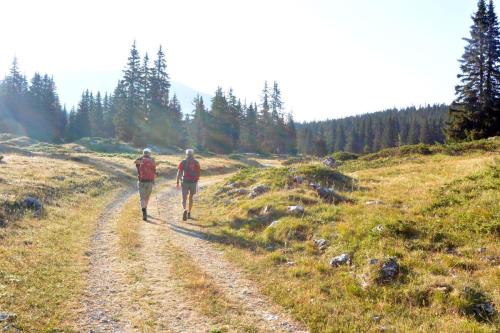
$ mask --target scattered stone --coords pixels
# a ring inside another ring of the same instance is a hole
[[[268,313],[264,313],[263,316],[263,318],[267,321],[273,321],[278,320],[278,316]]]
[[[262,216],[267,216],[271,214],[273,210],[271,205],[267,205],[261,209],[260,214]]]
[[[489,302],[484,302],[482,303],[474,304],[471,309],[471,311],[474,315],[476,318],[480,318],[481,319],[486,320],[493,317],[496,313],[495,305],[493,303]]]
[[[285,264],[288,266],[294,266],[295,264],[295,262],[293,261],[289,261]]]
[[[462,313],[474,316],[475,319],[479,321],[489,321],[495,317],[497,313],[495,305],[487,295],[480,291],[469,287],[465,287],[461,293],[461,297],[463,301],[461,308]]]
[[[434,289],[440,291],[444,293],[450,293],[453,289],[453,287],[451,285],[443,283],[438,283],[433,286]]]
[[[365,202],[365,204],[370,206],[371,205],[382,205],[383,203],[383,201],[377,199],[375,200],[370,200]]]
[[[295,206],[288,206],[288,212],[294,214],[303,214],[305,212],[305,208],[303,206],[297,205]]]
[[[238,189],[234,189],[227,192],[228,195],[240,195],[238,196],[245,195],[246,195],[250,192],[246,189],[242,188],[236,188]]]
[[[478,249],[479,254],[480,253],[482,253],[486,252],[487,249],[484,247],[482,247]]]
[[[389,283],[393,281],[399,273],[400,271],[400,267],[396,259],[397,258],[392,257],[383,262],[380,268],[379,275],[378,279],[376,280],[380,283]]]
[[[331,168],[335,168],[337,165],[335,159],[333,157],[329,157],[322,161],[322,162],[324,165]]]
[[[218,196],[222,195],[223,194],[228,192],[229,190],[229,188],[224,186],[224,187],[219,188],[216,192],[215,195]]]
[[[372,317],[372,319],[374,322],[378,322],[377,323],[381,321],[381,317],[380,315],[376,315]]]
[[[16,318],[17,317],[16,314],[12,313],[4,312],[0,312],[0,323],[5,323],[14,321]]]
[[[293,178],[293,182],[300,185],[301,184],[305,181],[304,177],[302,176],[296,176]]]
[[[379,263],[379,259],[375,258],[371,258],[373,259],[369,259],[369,263],[370,265],[374,265]]]
[[[338,267],[342,265],[346,264],[350,265],[352,263],[352,259],[350,255],[346,253],[344,253],[331,259],[330,264],[330,265],[334,267]]]
[[[267,228],[273,228],[277,226],[280,222],[279,220],[275,220],[277,221],[273,221]]]
[[[482,259],[492,265],[499,265],[500,263],[500,256],[488,256],[484,258]]]
[[[31,197],[29,196],[24,199],[22,205],[26,208],[34,211],[36,217],[41,215],[43,206],[40,200],[34,197]]]
[[[315,245],[317,246],[319,250],[323,250],[326,249],[327,245],[328,242],[324,239],[316,239],[318,240],[314,240]]]
[[[257,185],[252,188],[249,196],[251,197],[249,198],[254,198],[263,194],[269,191],[269,187],[268,187],[264,185]]]

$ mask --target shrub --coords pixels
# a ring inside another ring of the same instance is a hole
[[[357,159],[360,156],[357,154],[348,152],[340,151],[332,154],[332,157],[336,160],[342,161],[353,160]]]

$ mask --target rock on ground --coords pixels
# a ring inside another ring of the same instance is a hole
[[[314,241],[315,245],[317,246],[319,250],[323,250],[327,248],[328,242],[324,239],[317,239],[315,240]]]
[[[39,216],[42,212],[42,210],[43,206],[41,201],[37,198],[29,196],[23,200],[23,206],[27,209],[33,210],[35,214],[35,215]]]
[[[350,255],[348,253],[344,253],[331,259],[330,264],[330,265],[334,267],[338,267],[342,265],[349,264],[349,266],[352,262],[352,259]]]
[[[336,162],[334,158],[333,157],[329,157],[322,161],[322,163],[326,166],[331,168],[335,168],[336,166]]]
[[[252,188],[249,196],[251,197],[249,198],[254,198],[263,194],[269,191],[269,187],[268,187],[264,185],[257,185]]]
[[[379,276],[377,280],[380,283],[390,283],[396,278],[400,271],[400,267],[396,259],[392,257],[384,261],[381,265],[379,272]]]
[[[303,206],[297,205],[295,206],[288,206],[288,212],[294,214],[303,214],[305,212],[305,208]]]

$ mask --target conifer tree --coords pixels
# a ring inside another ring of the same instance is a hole
[[[151,129],[152,142],[159,145],[171,145],[172,143],[169,134],[172,130],[172,124],[169,115],[169,105],[170,83],[165,56],[162,46],[160,46],[151,72],[150,86],[151,106],[149,118]]]
[[[292,113],[289,113],[287,119],[285,129],[286,127],[286,136],[285,153],[294,155],[297,154],[297,134],[295,122]]]
[[[192,115],[193,132],[192,136],[194,139],[195,146],[200,150],[204,150],[206,147],[206,123],[207,117],[206,113],[207,113],[204,103],[203,98],[198,94],[195,98],[193,102],[194,108]]]
[[[500,93],[498,78],[498,67],[500,63],[500,51],[499,47],[500,41],[497,17],[494,10],[493,2],[487,7],[484,0],[479,0],[477,12],[472,16],[473,24],[470,30],[470,38],[465,39],[467,43],[460,64],[461,73],[457,75],[461,82],[456,88],[456,99],[450,108],[447,130],[448,136],[452,140],[475,139],[487,137],[500,132],[497,121],[499,111],[496,107]]]
[[[104,121],[103,104],[102,100],[101,93],[98,91],[94,100],[91,94],[90,119],[92,136],[104,137]]]
[[[336,136],[334,142],[334,151],[343,151],[345,147],[346,143],[346,137],[344,129],[344,127],[339,123],[335,132]]]
[[[26,77],[20,73],[18,66],[17,58],[14,58],[9,73],[2,82],[0,92],[0,98],[2,102],[2,110],[0,120],[3,124],[3,127],[7,129],[8,132],[21,135],[27,135],[28,130],[25,125],[30,118],[30,112],[27,104],[28,84]]]

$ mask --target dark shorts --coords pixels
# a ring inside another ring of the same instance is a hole
[[[186,182],[182,182],[182,194],[184,197],[188,195],[188,193],[192,195],[196,194],[197,190],[197,182],[190,182],[184,181]]]

